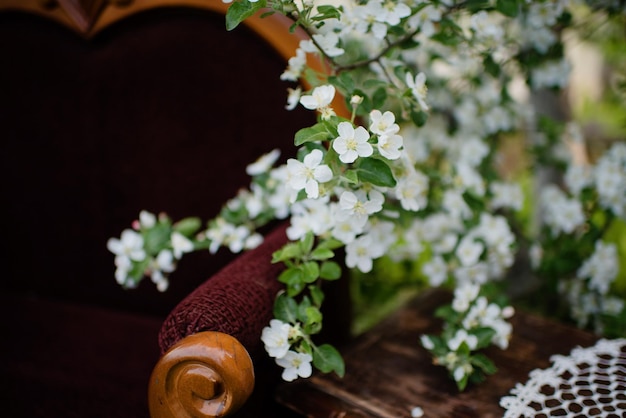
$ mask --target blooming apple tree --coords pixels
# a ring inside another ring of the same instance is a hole
[[[280,164],[278,151],[272,150],[247,167],[252,184],[224,205],[221,213],[202,232],[195,218],[174,224],[166,217],[143,213],[136,227],[109,241],[109,249],[116,254],[116,279],[131,288],[146,274],[163,290],[176,261],[186,252],[207,249],[213,253],[223,246],[236,253],[261,244],[258,228],[275,219],[288,219],[288,243],[274,254],[273,262],[286,265],[277,279],[286,286],[276,299],[273,319],[261,336],[267,352],[283,370],[285,381],[312,375],[312,366],[324,372],[344,373],[344,363],[337,349],[314,338],[323,325],[324,281],[340,279],[343,266],[369,274],[380,259],[414,263],[427,286],[453,289],[453,302],[436,313],[446,322],[441,335],[421,335],[422,346],[433,354],[434,361],[446,368],[460,389],[497,369],[480,351],[491,344],[506,350],[512,330],[509,320],[514,310],[499,298],[488,300],[494,288],[506,294],[504,278],[521,247],[532,244],[532,262],[538,272],[547,275],[556,296],[567,303],[580,326],[594,325],[597,331],[625,316],[624,299],[611,290],[619,271],[617,246],[605,240],[607,231],[626,218],[626,144],[618,142],[594,164],[577,161],[563,146],[581,144],[584,138],[572,134],[577,127],[538,112],[527,98],[546,91],[554,94],[567,86],[570,66],[564,57],[563,31],[574,24],[572,10],[585,4],[571,0],[494,0],[442,1],[400,0],[347,1],[339,5],[318,5],[305,0],[237,0],[230,7],[225,20],[229,30],[257,12],[285,14],[310,35],[299,47],[279,78],[291,83],[286,100],[286,109],[302,106],[318,115],[317,122],[294,133],[295,156]],[[528,233],[519,214],[527,204],[521,183],[502,168],[502,140],[515,135],[527,142],[533,164],[562,168],[564,182],[542,185],[539,201],[540,230]],[[319,56],[328,64],[322,73],[306,65],[309,53]],[[622,2],[603,7],[608,15],[625,13]],[[342,99],[345,113],[335,106]]]

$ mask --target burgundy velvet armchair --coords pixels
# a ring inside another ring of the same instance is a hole
[[[174,219],[195,215],[207,220],[215,216],[223,203],[248,183],[245,166],[273,148],[283,149],[283,160],[290,156],[295,131],[315,118],[309,111],[285,111],[287,83],[278,79],[303,34],[289,34],[287,21],[277,18],[255,19],[227,34],[223,14],[227,6],[219,0],[40,1],[6,0],[0,3],[0,130],[0,164],[5,224],[1,255],[5,279],[0,302],[3,364],[4,396],[12,401],[4,410],[10,417],[148,416],[147,389],[150,385],[151,413],[154,417],[220,415],[239,408],[250,397],[255,374],[258,381],[252,399],[236,416],[281,416],[268,394],[275,376],[265,368],[260,332],[272,316],[272,304],[279,286],[275,278],[281,266],[270,264],[271,253],[286,241],[284,227],[276,226],[262,246],[247,254],[193,254],[183,259],[167,293],[160,293],[147,281],[134,290],[124,290],[115,283],[113,257],[106,249],[106,239],[118,235],[142,209],[166,212]],[[188,343],[192,354],[217,362],[213,371],[189,367],[187,348],[161,358],[161,353]],[[218,377],[223,360],[228,363],[234,352],[234,383],[242,388],[230,393],[230,376]],[[227,333],[226,342],[202,331]]]

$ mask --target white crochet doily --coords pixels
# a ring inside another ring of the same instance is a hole
[[[591,417],[622,418],[626,417],[626,339],[616,339],[612,340],[602,339],[594,346],[587,348],[574,348],[569,356],[555,355],[551,357],[552,367],[545,369],[537,369],[530,372],[528,381],[523,385],[519,383],[510,391],[510,395],[502,398],[499,403],[506,411],[503,418],[531,418],[561,417],[584,418]]]

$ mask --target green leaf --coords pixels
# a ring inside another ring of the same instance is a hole
[[[346,170],[343,174],[343,178],[347,180],[349,183],[356,184],[358,183],[358,175],[356,170]]]
[[[426,122],[428,118],[428,114],[426,112],[419,110],[421,111],[411,111],[411,119],[415,125],[419,127],[423,126]]]
[[[497,0],[496,5],[496,9],[501,13],[507,16],[512,17],[516,17],[519,12],[519,8],[517,0]]]
[[[266,5],[266,0],[262,0],[252,3],[247,0],[241,0],[233,3],[228,9],[226,15],[226,28],[229,32],[234,29],[242,22],[249,17],[255,14],[255,13]]]
[[[345,373],[345,363],[340,353],[332,346],[328,344],[324,344],[313,348],[313,363],[316,368],[324,373],[328,373],[334,371],[339,377],[343,377]]]
[[[304,311],[304,320],[301,322],[304,322],[304,331],[308,334],[317,334],[322,328],[322,314],[319,309],[315,306],[307,306]]]
[[[189,217],[183,219],[179,221],[173,225],[173,229],[178,232],[187,237],[193,236],[197,231],[201,228],[202,222],[199,217]]]
[[[322,304],[324,300],[325,296],[323,292],[320,287],[314,285],[310,285],[309,287],[309,291],[312,299],[315,306],[320,307]]]
[[[297,321],[298,303],[292,298],[283,293],[281,293],[276,299],[274,304],[273,313],[275,318],[287,323],[295,324]]]
[[[281,249],[278,250],[273,253],[272,263],[283,262],[292,259],[301,257],[303,254],[299,243],[289,243],[284,245]]]
[[[372,104],[374,108],[381,108],[384,104],[387,98],[387,93],[385,88],[381,87],[376,90],[372,96]]]
[[[487,54],[484,58],[483,60],[483,64],[486,72],[493,76],[494,77],[498,77],[500,74],[501,70],[500,65],[496,63],[491,55]]]
[[[316,248],[310,255],[311,259],[316,260],[326,260],[333,257],[335,253],[331,250],[326,248]]]
[[[284,270],[279,274],[278,279],[279,282],[289,285],[300,283],[303,281],[303,273],[301,269],[297,267],[292,267]]]
[[[329,5],[321,5],[317,7],[318,15],[314,16],[311,20],[318,21],[335,18],[339,20],[341,16],[339,9],[333,6]]]
[[[494,329],[487,327],[482,327],[480,328],[473,329],[470,333],[476,336],[478,340],[477,348],[483,348],[489,346],[494,335],[496,335],[496,331]]]
[[[318,244],[317,248],[323,248],[333,250],[340,248],[344,246],[343,242],[333,238],[329,238],[322,241]]]
[[[312,142],[323,141],[329,139],[330,135],[323,123],[318,123],[312,126],[300,129],[295,135],[294,142],[295,146],[299,146],[308,142]]]
[[[487,357],[481,353],[477,353],[470,358],[470,362],[475,366],[481,369],[484,373],[489,374],[494,374],[497,370],[495,364]]]
[[[357,168],[359,179],[364,182],[368,182],[374,185],[382,187],[393,187],[396,185],[396,181],[389,166],[384,161],[373,158],[362,158]]]
[[[157,223],[155,226],[148,230],[144,234],[144,247],[147,253],[151,255],[157,255],[161,250],[165,248],[167,244],[170,240],[171,232],[169,225],[160,223]]]
[[[304,254],[311,252],[314,242],[314,235],[312,232],[308,232],[303,238],[300,242],[299,240],[300,245],[301,253]]]
[[[302,273],[302,280],[306,283],[312,283],[317,280],[320,276],[320,271],[319,264],[315,261],[311,261],[304,263],[300,266]]]
[[[322,279],[329,280],[336,280],[340,278],[342,274],[342,270],[339,264],[333,261],[326,261],[322,263],[320,270],[320,274],[319,274]]]

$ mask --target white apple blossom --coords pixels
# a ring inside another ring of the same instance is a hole
[[[376,39],[383,39],[387,34],[387,25],[382,22],[378,19],[378,16],[382,16],[384,13],[382,1],[378,0],[372,0],[363,4],[357,5],[354,9],[354,16],[357,21],[354,27],[356,32],[364,34],[371,32]]]
[[[378,21],[392,25],[398,25],[400,22],[400,20],[410,15],[411,11],[410,7],[404,3],[400,0],[385,0],[383,3],[383,13],[378,15],[377,18]]]
[[[246,167],[246,173],[251,176],[254,176],[262,174],[267,173],[276,162],[280,156],[280,149],[274,149],[268,153],[264,154],[260,157],[254,162],[250,164]]]
[[[617,248],[614,244],[606,244],[598,240],[595,245],[595,250],[591,257],[584,261],[582,265],[577,272],[577,278],[589,278],[589,288],[597,291],[601,294],[607,294],[610,286],[617,276],[619,269],[619,262]]]
[[[330,105],[331,105],[335,95],[335,87],[331,85],[322,85],[322,86],[315,87],[310,95],[302,95],[300,98],[300,103],[306,108],[310,110],[317,110],[322,114],[322,118],[327,119],[336,114]]]
[[[290,347],[289,338],[292,327],[291,325],[278,319],[271,319],[269,326],[263,328],[261,336],[261,339],[265,346],[265,349],[268,353],[270,357],[281,358],[285,356],[289,350]]]
[[[329,181],[334,177],[331,170],[326,164],[321,164],[324,155],[319,149],[315,149],[305,156],[302,162],[295,159],[288,159],[287,165],[290,176],[288,182],[291,188],[297,191],[304,189],[307,193],[307,197],[311,199],[315,199],[319,197],[319,183],[324,183]]]
[[[426,84],[426,75],[422,72],[418,73],[414,78],[411,73],[407,72],[405,77],[405,81],[407,85],[411,91],[414,97],[417,101],[422,111],[428,111],[429,107],[426,101],[428,90]]]
[[[467,267],[471,266],[476,264],[481,256],[485,249],[483,244],[478,241],[475,241],[473,237],[467,234],[460,242],[455,252],[456,257],[460,261],[462,266]]]
[[[460,329],[455,333],[454,337],[448,340],[448,348],[453,351],[457,351],[462,343],[466,343],[470,350],[474,350],[478,344],[478,340],[476,336],[470,334],[464,329]]]
[[[139,262],[144,260],[146,256],[146,253],[143,247],[144,243],[143,237],[137,232],[130,229],[125,229],[122,233],[120,239],[114,238],[110,238],[107,242],[107,246],[108,250],[117,256],[126,257],[130,260]]]
[[[454,293],[454,298],[452,304],[453,309],[457,312],[461,313],[466,311],[469,309],[470,305],[478,296],[480,288],[477,284],[466,282],[455,288]]]
[[[371,271],[373,267],[373,260],[379,258],[384,255],[385,247],[380,243],[373,240],[371,236],[367,235],[361,235],[352,242],[346,245],[346,257],[345,262],[347,267],[352,268],[357,267],[362,273],[367,273]]]
[[[399,159],[402,155],[403,139],[400,135],[393,134],[391,135],[385,135],[379,136],[377,146],[378,150],[382,156],[389,160],[395,160]]]
[[[281,74],[280,79],[287,81],[298,81],[301,76],[306,64],[306,55],[305,51],[300,48],[296,49],[296,55],[292,57],[288,61],[288,65],[284,72]]]
[[[448,267],[446,263],[442,257],[437,255],[429,261],[423,265],[422,269],[422,273],[427,277],[431,286],[436,287],[440,286],[445,282],[448,277]]]
[[[324,34],[313,34],[312,37],[326,55],[330,57],[335,57],[345,54],[345,49],[338,47],[339,37],[335,32],[329,32]]]
[[[141,228],[144,228],[149,229],[155,226],[156,224],[156,216],[153,214],[145,210],[141,210],[139,216],[139,221]]]
[[[412,27],[419,28],[421,34],[427,37],[432,36],[435,32],[435,22],[439,22],[441,20],[442,14],[441,10],[436,6],[432,4],[429,4],[424,7],[417,13],[411,16],[409,25]]]
[[[368,143],[369,138],[369,134],[365,128],[359,125],[356,130],[350,122],[340,122],[338,126],[338,137],[333,140],[332,147],[339,155],[339,159],[344,163],[353,163],[359,157],[370,157],[373,153],[373,149],[372,145]]]
[[[370,121],[370,125],[369,127],[370,131],[380,136],[385,135],[390,135],[398,133],[400,129],[399,125],[395,121],[395,115],[389,111],[385,111],[383,114],[380,110],[374,109],[369,113]]]
[[[290,350],[282,357],[276,359],[276,363],[284,369],[282,373],[282,379],[291,382],[299,377],[306,378],[310,377],[312,373],[311,363],[312,359],[311,355],[304,353],[295,352]]]
[[[411,211],[418,211],[426,206],[427,202],[427,195],[429,184],[428,177],[419,171],[413,170],[403,176],[397,179],[397,183],[395,190],[396,198],[400,200],[403,209]]]
[[[523,201],[523,195],[521,187],[518,183],[514,183],[495,181],[490,184],[489,189],[493,196],[491,200],[490,207],[494,210],[502,208],[509,208],[515,211],[518,211],[522,209]]]
[[[194,250],[194,246],[193,242],[186,237],[180,233],[176,231],[174,231],[171,236],[172,249],[174,257],[178,259],[182,258],[183,254],[191,252]]]
[[[453,217],[463,219],[467,219],[472,216],[472,212],[469,206],[466,202],[462,195],[461,191],[454,189],[449,189],[444,192],[442,203],[443,209],[449,213]]]
[[[343,220],[349,217],[354,217],[357,223],[361,223],[363,226],[367,221],[369,216],[382,210],[384,201],[384,197],[382,193],[376,190],[372,190],[368,193],[361,190],[353,192],[349,191],[342,192],[339,203],[340,211],[336,213],[339,220]]]

